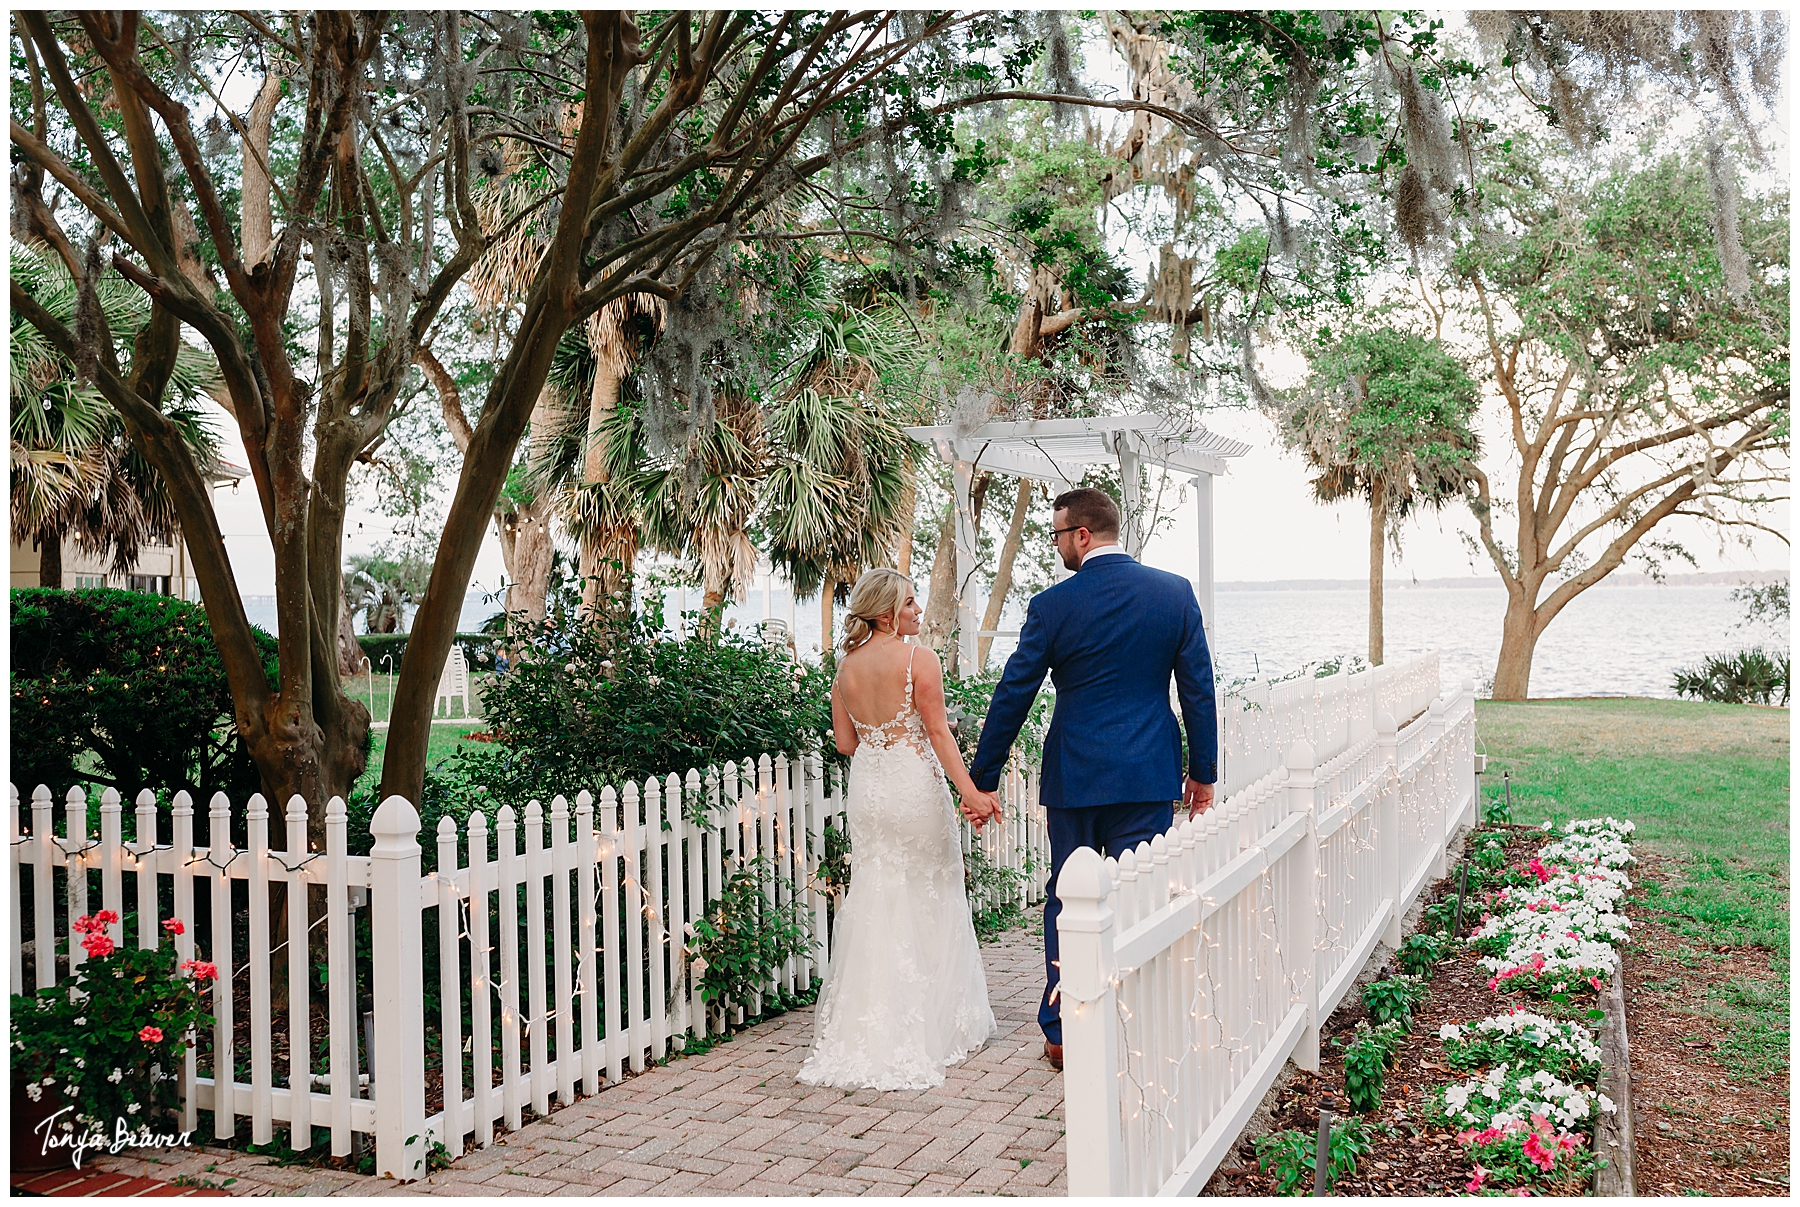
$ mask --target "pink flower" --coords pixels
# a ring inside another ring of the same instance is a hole
[[[1588,979],[1590,984],[1598,994],[1602,990],[1602,982],[1598,976],[1592,976]]]
[[[185,927],[181,920],[177,919],[170,919],[162,922],[162,928],[167,932],[174,935],[182,935],[185,931]]]
[[[190,972],[195,980],[199,981],[216,979],[219,975],[216,964],[194,960],[183,961],[179,970]]]
[[[142,1041],[148,1043],[160,1043],[164,1037],[161,1029],[153,1025],[147,1025],[138,1032],[138,1038]]]
[[[1489,1171],[1478,1164],[1474,1168],[1474,1175],[1467,1184],[1465,1189],[1469,1193],[1478,1193],[1489,1175]]]
[[[1538,1134],[1534,1131],[1524,1141],[1523,1152],[1538,1168],[1546,1172],[1552,1170],[1555,1160],[1555,1151],[1545,1149]]]
[[[95,928],[83,940],[81,945],[91,958],[100,958],[110,955],[115,949],[115,945],[112,939],[105,934],[102,928]]]

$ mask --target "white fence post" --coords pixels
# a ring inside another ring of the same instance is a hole
[[[1292,744],[1286,762],[1288,777],[1286,785],[1288,812],[1307,816],[1307,833],[1291,853],[1287,908],[1282,946],[1295,980],[1295,1000],[1307,1008],[1307,1022],[1293,1053],[1294,1064],[1305,1071],[1320,1071],[1320,1022],[1318,1008],[1317,942],[1322,905],[1319,878],[1314,749],[1302,739]]]
[[[1430,702],[1424,733],[1424,746],[1419,774],[1428,777],[1425,785],[1433,824],[1427,830],[1432,836],[1433,859],[1430,879],[1435,880],[1447,874],[1447,847],[1456,822],[1444,787],[1434,773],[1434,766],[1442,762],[1437,748],[1445,732],[1445,702],[1441,696],[1434,696]]]
[[[1120,1113],[1118,1025],[1113,961],[1114,919],[1108,900],[1111,879],[1097,851],[1079,847],[1064,864],[1055,887],[1064,905],[1057,921],[1062,972],[1059,994],[1065,1045],[1064,1078],[1068,1181],[1070,1196],[1123,1195],[1126,1190],[1124,1152]]]
[[[1397,950],[1401,944],[1404,907],[1403,838],[1400,831],[1397,732],[1395,718],[1383,708],[1375,718],[1377,775],[1382,777],[1376,816],[1376,840],[1380,887],[1376,890],[1389,892],[1393,901],[1393,907],[1381,941],[1391,949]]]
[[[375,1092],[376,1169],[380,1175],[408,1181],[423,1175],[428,1141],[425,1132],[421,918],[421,854],[416,838],[420,823],[414,807],[402,797],[390,796],[377,810],[369,827],[373,840],[370,861],[373,995],[376,1039],[370,1056]]]

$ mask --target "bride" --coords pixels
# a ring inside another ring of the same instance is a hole
[[[996,1030],[965,889],[959,829],[944,777],[946,768],[963,802],[963,810],[977,826],[999,814],[998,799],[974,788],[947,725],[940,665],[935,655],[904,640],[919,631],[920,613],[910,580],[893,569],[873,569],[861,576],[851,592],[844,650],[832,692],[834,731],[839,752],[852,756],[847,801],[852,850],[850,887],[838,918],[829,970],[816,1008],[814,1041],[797,1079],[804,1084],[888,1090],[930,1088],[944,1083],[944,1070],[979,1049]]]

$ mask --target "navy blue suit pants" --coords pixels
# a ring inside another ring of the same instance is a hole
[[[1062,905],[1056,893],[1056,880],[1067,858],[1079,847],[1091,847],[1104,856],[1113,858],[1169,830],[1173,820],[1173,803],[1168,800],[1075,808],[1051,808],[1046,810],[1052,865],[1044,915],[1044,927],[1047,983],[1037,1019],[1049,1043],[1062,1044],[1060,1005],[1055,998],[1060,977],[1057,921]]]

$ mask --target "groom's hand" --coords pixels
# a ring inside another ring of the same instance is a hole
[[[998,817],[1000,812],[997,794],[977,791],[963,798],[961,805],[963,813],[978,831],[988,819]]]
[[[1190,821],[1208,810],[1213,806],[1216,785],[1200,783],[1189,777],[1186,782],[1184,797],[1184,802],[1189,809]]]

